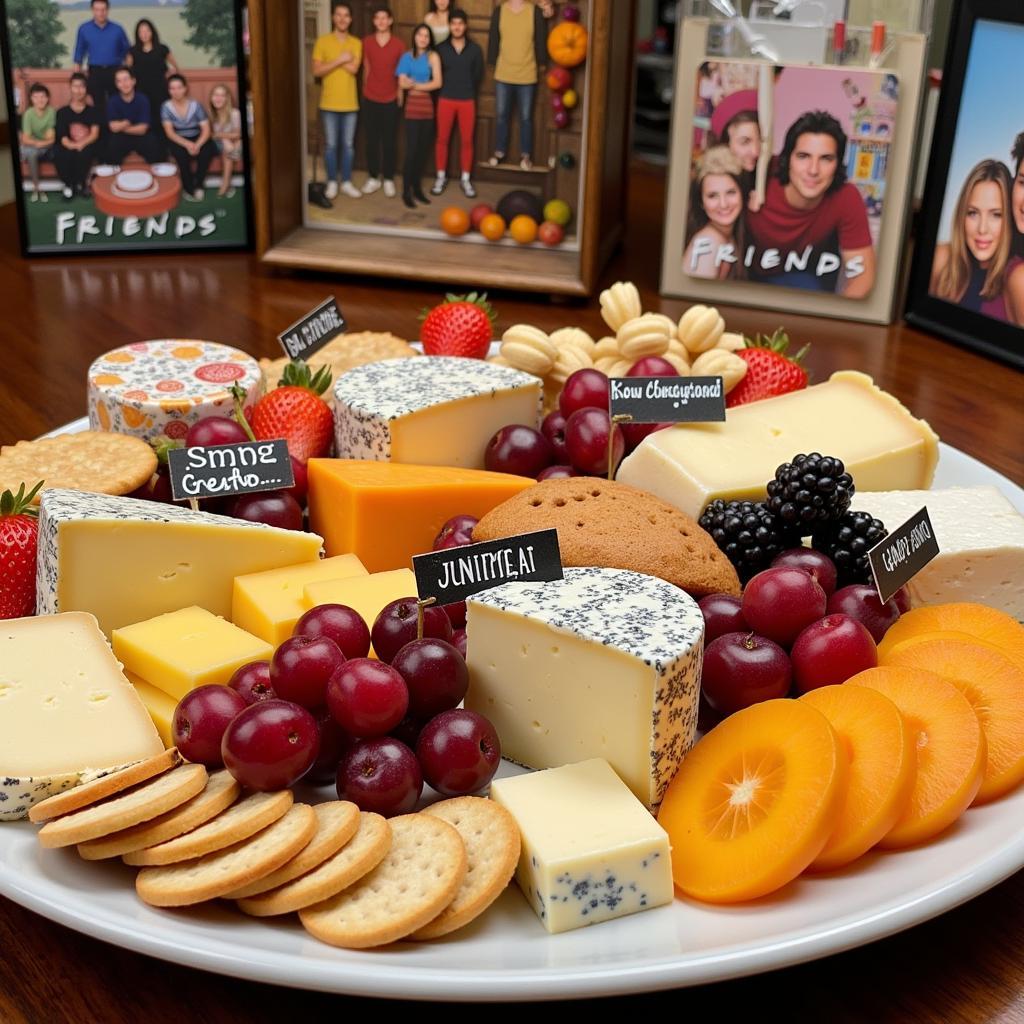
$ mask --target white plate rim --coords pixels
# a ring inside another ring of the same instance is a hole
[[[401,963],[401,952],[353,955],[339,949],[337,962],[240,947],[231,933],[214,939],[189,933],[183,942],[182,927],[171,916],[162,928],[148,928],[134,917],[115,912],[94,894],[58,884],[41,874],[24,877],[9,865],[11,851],[31,827],[26,823],[0,824],[0,894],[49,919],[87,935],[164,960],[225,975],[292,987],[364,996],[451,1001],[540,1000],[617,995],[660,990],[721,981],[803,963],[881,939],[945,913],[979,895],[1024,868],[1024,831],[953,868],[929,889],[884,904],[867,898],[860,912],[771,941],[761,940],[705,955],[651,956],[639,962],[530,968],[458,969],[460,944],[455,936],[450,945],[452,968]],[[1024,511],[1024,490],[979,461],[943,443],[936,487],[961,483],[964,472],[975,483],[994,483],[1019,510]],[[970,816],[1007,816],[1004,820],[1024,820],[1024,787],[993,804],[970,811],[962,831],[971,829]],[[566,935],[598,935],[634,917]],[[565,936],[547,936],[538,925],[537,942],[549,942],[553,951]],[[51,433],[88,429],[84,417]],[[646,912],[650,914],[670,913],[687,905],[679,898],[672,907]],[[870,856],[913,858],[913,851]],[[871,862],[864,870],[869,891]]]

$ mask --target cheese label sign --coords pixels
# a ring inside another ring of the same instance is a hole
[[[413,566],[420,600],[434,599],[440,605],[463,601],[473,595],[508,582],[545,582],[563,580],[563,573],[557,532],[554,528],[536,532],[421,554],[413,557]]]
[[[722,422],[726,419],[724,386],[722,376],[699,377],[638,377],[612,378],[609,382],[609,412],[612,417],[628,417],[630,423]]]
[[[309,313],[278,335],[278,339],[287,356],[291,359],[305,359],[323,347],[345,330],[346,322],[338,306],[334,297],[329,297]]]
[[[924,507],[876,544],[867,554],[874,578],[876,589],[882,602],[886,602],[939,554],[939,547],[926,507]]]
[[[201,446],[168,450],[168,464],[172,496],[175,501],[232,495],[290,488],[295,484],[292,464],[285,439],[275,439],[205,447]]]

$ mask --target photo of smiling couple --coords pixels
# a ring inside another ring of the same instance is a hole
[[[898,82],[892,74],[856,69],[781,67],[720,60],[701,64],[696,85],[693,154],[682,270],[693,277],[738,280],[837,294],[852,300],[869,296],[877,277],[876,250],[883,210],[887,167],[898,102]]]

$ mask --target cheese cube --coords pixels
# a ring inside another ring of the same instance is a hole
[[[626,570],[587,567],[565,569],[563,581],[544,583],[508,583],[469,598],[467,628],[470,683],[464,706],[489,718],[501,738],[503,756],[530,768],[549,768],[585,758],[603,757],[644,805],[655,810],[695,736],[704,625],[699,607],[684,591],[664,581]]]
[[[172,730],[173,715],[178,702],[163,691],[153,686],[134,673],[126,671],[126,676],[147,709],[165,747],[173,747]]]
[[[856,493],[851,504],[853,510],[864,511],[881,520],[891,532],[923,507],[927,507],[940,553],[909,582],[907,589],[913,605],[953,602],[976,602],[996,608],[1024,622],[1024,518],[995,487],[984,486],[971,488],[951,488],[922,491]]]
[[[328,555],[353,552],[371,572],[410,567],[412,555],[431,551],[433,541],[445,522],[454,515],[466,513],[479,518],[506,500],[537,482],[533,479],[508,474],[439,466],[423,466],[350,459],[315,459],[308,462],[310,526],[324,537]]]
[[[274,652],[271,645],[200,607],[193,606],[114,630],[112,637],[113,651],[126,669],[178,700],[196,687],[207,684],[225,684],[239,667],[252,661],[269,660]]]
[[[354,554],[343,554],[319,561],[236,577],[234,583],[231,619],[237,626],[277,647],[292,635],[295,625],[306,609],[303,600],[303,587],[311,582],[367,575],[367,570]]]
[[[117,767],[157,754],[164,748],[145,707],[122,672],[93,615],[77,612],[0,621],[0,821],[24,817],[31,805],[78,783],[84,775]]]
[[[436,356],[413,360],[399,359],[383,360],[355,368],[341,375],[334,386],[337,456],[412,464],[483,468],[486,444],[496,431],[507,424],[520,423],[536,427],[539,421],[542,382],[532,375],[475,359]]]
[[[323,540],[313,534],[281,529],[166,504],[53,488],[42,493],[38,527],[37,608],[40,614],[77,610],[92,612],[107,635],[116,628],[195,604],[217,615],[230,616],[234,577],[319,559]]]
[[[800,453],[819,452],[842,459],[859,492],[930,487],[937,462],[939,440],[926,422],[916,418],[893,397],[880,389],[865,374],[841,370],[825,382],[806,389],[728,409],[726,422],[681,424],[650,434],[621,464],[616,479],[656,495],[696,519],[711,500],[762,500],[778,466]]]
[[[304,589],[303,602],[307,610],[322,604],[341,604],[352,608],[358,612],[371,630],[378,614],[389,603],[400,598],[415,597],[417,590],[415,575],[410,569],[399,569],[392,571],[307,584]]]
[[[507,808],[519,825],[522,843],[515,879],[548,931],[558,933],[671,903],[673,896],[669,836],[602,759],[594,759],[491,783],[491,799]]]

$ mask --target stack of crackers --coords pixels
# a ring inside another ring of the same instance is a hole
[[[418,813],[387,819],[344,800],[312,805],[295,802],[291,790],[245,793],[227,770],[210,773],[201,765],[184,762],[175,748],[33,805],[28,817],[43,826],[37,836],[44,848],[75,846],[88,861],[118,857],[139,869],[135,888],[142,901],[157,907],[181,907],[226,898],[251,917],[278,916],[296,912],[307,932],[327,943],[346,948],[374,948],[403,939],[428,940],[448,934],[477,918],[496,900],[512,878],[520,853],[519,829],[508,811],[488,799],[464,796],[439,802]]]

